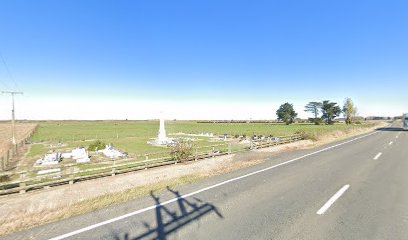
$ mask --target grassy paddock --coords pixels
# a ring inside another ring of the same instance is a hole
[[[116,147],[131,154],[146,154],[166,151],[166,148],[152,146],[146,143],[152,138],[157,136],[159,125],[159,121],[51,121],[49,122],[40,122],[38,129],[32,138],[33,143],[47,142],[52,143],[63,142],[70,147],[87,146],[94,140],[99,139],[106,143],[111,143]],[[367,122],[359,125],[348,125],[342,124],[328,125],[294,124],[289,126],[273,123],[199,123],[192,121],[166,121],[166,127],[167,133],[171,135],[179,132],[188,133],[212,133],[216,135],[245,135],[249,137],[253,135],[278,136],[283,136],[292,135],[298,132],[304,132],[305,136],[312,139],[315,139],[322,135],[335,131],[340,131],[347,132],[357,128],[371,127],[375,124]],[[49,150],[49,148],[37,146],[32,148],[32,153],[28,156],[38,155]],[[197,146],[202,146],[216,144],[209,142],[207,138],[203,137],[198,137]]]

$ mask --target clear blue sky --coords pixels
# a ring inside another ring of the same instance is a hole
[[[288,101],[293,103],[302,116],[308,116],[301,110],[308,101],[330,99],[341,103],[345,97],[353,97],[362,115],[398,115],[408,109],[408,1],[312,1],[236,1],[113,1],[75,1],[69,0],[49,1],[39,0],[35,1],[3,0],[0,4],[0,51],[20,89],[26,94],[18,99],[20,106],[19,116],[25,118],[82,118],[73,113],[81,101],[93,101],[113,107],[132,102],[135,111],[118,115],[101,114],[102,109],[94,108],[96,118],[154,118],[154,112],[159,110],[173,111],[167,106],[175,106],[175,118],[230,118],[224,115],[211,115],[211,108],[216,112],[223,112],[221,108],[243,104],[242,116],[234,111],[231,118],[275,118],[274,112],[281,103]],[[13,88],[14,84],[4,65],[0,61],[0,89]],[[183,114],[183,104],[195,104],[204,108],[207,113],[199,116],[188,113],[188,106]],[[0,118],[8,118],[8,97],[1,96]],[[56,106],[37,106],[48,102],[58,103],[62,107],[67,105],[65,115],[55,113]],[[141,109],[154,102],[157,109],[150,114],[140,113]],[[92,118],[92,112],[88,111],[85,118]]]

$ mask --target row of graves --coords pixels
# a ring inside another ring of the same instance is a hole
[[[127,157],[127,153],[120,151],[116,149],[111,145],[106,145],[105,149],[95,151],[95,155],[90,156],[89,152],[86,148],[82,147],[73,149],[69,152],[60,150],[53,150],[53,152],[45,155],[43,158],[39,159],[35,162],[35,166],[40,166],[57,165],[64,161],[74,162],[79,163],[86,163],[91,162],[91,158],[96,158],[104,160],[111,160],[122,159]]]
[[[206,141],[213,142],[228,142],[244,144],[249,144],[251,141],[274,142],[280,141],[280,138],[271,136],[259,135],[254,135],[250,137],[246,135],[232,135],[226,134],[220,135],[216,135],[212,133],[190,134],[179,132],[172,135],[179,136],[194,137],[196,137],[191,140],[196,141],[197,141],[201,138],[204,138],[208,140]]]

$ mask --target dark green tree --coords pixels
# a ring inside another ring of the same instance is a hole
[[[294,120],[297,116],[297,114],[294,109],[293,106],[293,104],[287,103],[283,103],[276,112],[277,117],[278,115],[278,120],[280,120],[284,122],[288,125],[294,122]]]
[[[314,116],[313,120],[312,118],[311,120],[315,125],[319,125],[321,122],[321,118],[319,116],[321,109],[323,104],[320,102],[309,102],[305,107],[305,111],[308,112],[312,113]]]
[[[326,123],[329,124],[333,124],[334,122],[333,120],[342,113],[341,108],[335,102],[331,102],[328,100],[326,100],[322,102],[321,112],[322,110],[322,118],[325,119]]]

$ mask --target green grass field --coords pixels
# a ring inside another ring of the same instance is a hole
[[[99,139],[106,143],[112,143],[115,147],[132,154],[144,154],[167,151],[161,147],[157,147],[147,144],[147,141],[157,136],[159,125],[159,121],[60,121],[62,122],[53,121],[49,122],[40,122],[38,129],[32,138],[32,143],[48,143],[43,145],[33,145],[32,152],[28,153],[30,157],[36,157],[44,153],[50,149],[47,146],[51,143],[61,142],[65,144],[69,147],[88,146],[94,140]],[[375,123],[365,123],[358,125],[349,125],[341,124],[329,125],[295,124],[287,126],[282,124],[248,123],[199,123],[191,121],[166,121],[166,130],[169,135],[181,132],[186,133],[211,133],[222,136],[225,134],[232,135],[245,135],[249,137],[253,135],[278,136],[283,136],[292,135],[300,131],[305,132],[307,136],[314,138],[332,131],[349,131],[356,128],[371,127]],[[211,145],[215,143],[208,142],[208,138],[200,137],[200,141],[196,143],[199,146]]]

